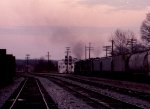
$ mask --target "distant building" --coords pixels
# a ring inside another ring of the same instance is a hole
[[[67,64],[65,64],[65,60],[61,60],[59,61],[58,62],[58,72],[61,73],[73,73],[74,71],[74,63],[68,64],[68,72],[67,69]]]

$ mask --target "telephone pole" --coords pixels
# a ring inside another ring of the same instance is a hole
[[[113,46],[103,46],[103,50],[106,51],[106,56],[107,58],[108,54],[110,54],[112,47]]]
[[[30,55],[28,54],[26,54],[26,68],[27,74],[29,71],[29,61]]]
[[[91,51],[94,50],[94,47],[91,46],[91,44],[90,42],[88,47],[85,46],[85,58],[86,56],[86,50],[90,51],[89,52],[89,60],[91,57]]]
[[[87,49],[86,44],[85,46],[85,61],[87,57],[86,55],[87,51],[86,53]]]
[[[127,40],[127,45],[131,46],[131,53],[135,52],[134,51],[134,46],[137,42],[137,39],[136,39],[132,37],[132,38]]]
[[[112,46],[111,54],[113,57],[114,53],[114,40],[111,40]]]
[[[49,52],[47,52],[48,54],[47,53],[48,61],[49,63],[50,56]]]
[[[51,56],[49,52],[47,52],[47,56],[46,54],[48,61],[49,64],[50,58]]]
[[[47,65],[48,72],[50,69],[49,70],[50,61],[49,63],[50,59],[51,56],[49,52],[47,52],[47,59],[48,57]]]

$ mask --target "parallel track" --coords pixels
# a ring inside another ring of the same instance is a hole
[[[9,99],[4,105],[2,108],[3,109],[35,109],[33,108],[38,109],[51,109],[49,108],[57,109],[57,105],[53,102],[49,95],[48,95],[44,89],[41,85],[39,81],[33,78],[28,78],[30,79],[26,79],[20,86],[16,91]]]
[[[110,96],[106,96],[102,94],[101,94],[98,92],[91,89],[86,88],[72,83],[68,81],[68,82],[64,79],[62,77],[62,79],[52,76],[48,78],[50,79],[48,80],[50,80],[59,85],[70,91],[71,93],[75,94],[75,96],[79,97],[89,104],[95,108],[108,109],[141,109],[141,107],[139,106],[130,104],[116,99]]]
[[[122,94],[137,98],[138,99],[144,100],[145,101],[150,102],[150,91],[149,93],[147,92],[140,91],[131,89],[127,87],[126,88],[119,86],[115,85],[111,85],[111,83],[107,84],[108,83],[103,83],[100,81],[93,79],[91,80],[90,78],[90,80],[84,77],[80,76],[68,76],[70,75],[66,76],[58,75],[54,75],[52,76],[60,77],[64,77],[64,78],[79,82],[93,86],[98,88],[105,89],[116,92]],[[51,75],[46,75],[49,76]]]
[[[150,93],[146,93],[139,91],[137,91],[127,88],[128,87],[124,88],[121,87],[117,86],[119,87],[112,85],[105,84],[103,83],[98,82],[100,81],[96,81],[92,80],[92,81],[82,78],[78,77],[73,77],[69,76],[71,77],[65,77],[65,78],[80,82],[85,83],[83,84],[88,84],[94,86],[98,88],[101,87],[99,88],[110,90],[123,94],[138,98],[149,102],[150,100]]]

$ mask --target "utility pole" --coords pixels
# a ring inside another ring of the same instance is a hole
[[[49,52],[47,52],[48,54],[47,53],[48,61],[49,63],[50,56]]]
[[[134,50],[134,46],[137,42],[137,39],[134,39],[132,36],[132,38],[127,40],[127,45],[131,46],[131,52],[132,54]]]
[[[65,61],[66,66],[67,64],[66,73],[69,73],[69,67],[68,69],[69,65],[69,53],[71,53],[70,48],[71,47],[66,47],[66,51],[65,54],[66,52]]]
[[[91,48],[91,43],[89,43],[89,58],[90,60],[90,56]]]
[[[26,56],[26,68],[27,74],[29,71],[29,61],[30,55],[28,53]]]
[[[85,46],[85,61],[87,57],[86,55],[87,51],[86,53],[87,49],[86,44]]]
[[[91,56],[91,50],[94,50],[94,47],[91,46],[91,43],[89,43],[89,47],[85,47],[85,57],[86,55],[86,50],[90,51],[89,52],[89,60]]]
[[[111,49],[112,52],[111,54],[113,57],[114,53],[114,40],[111,40],[112,46],[112,51]]]
[[[110,55],[110,53],[112,48],[112,47],[113,46],[103,46],[103,50],[106,51],[106,58],[108,55],[108,50]]]
[[[48,64],[47,63],[48,66],[47,67],[49,71],[49,66],[50,56],[51,56],[49,52],[47,52]]]

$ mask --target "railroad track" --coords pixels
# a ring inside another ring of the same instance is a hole
[[[57,75],[56,77],[61,77],[75,81],[90,85],[94,86],[95,87],[104,89],[116,92],[122,94],[129,96],[134,97],[138,99],[139,99],[149,102],[150,100],[150,93],[148,93],[140,91],[130,89],[127,87],[125,88],[120,86],[110,85],[112,84],[103,83],[97,80],[91,79],[93,80],[90,80],[86,78],[79,76],[61,76]],[[53,76],[55,76],[54,74]]]
[[[135,105],[137,104],[132,104],[128,102],[122,101],[111,96],[112,95],[108,95],[106,94],[105,96],[105,92],[96,91],[95,89],[88,86],[78,82],[74,82],[65,78],[61,77],[51,76],[50,75],[49,80],[54,82],[55,83],[68,90],[73,94],[81,99],[82,99],[90,105],[94,107],[94,108],[107,109],[139,109],[143,108],[143,106]]]
[[[27,78],[19,87],[15,92],[3,106],[2,109],[57,109],[57,105],[55,104],[51,98],[44,89],[38,80],[33,78]]]
[[[150,99],[150,93],[140,92],[142,91],[137,91],[126,88],[121,87],[108,84],[102,83],[101,82],[92,80],[93,81],[82,78],[78,77],[73,77],[69,76],[67,77],[63,77],[65,78],[80,82],[84,83],[85,84],[91,85],[96,87],[99,88],[105,89],[117,92],[118,93],[130,96],[141,99],[141,100],[148,101],[149,103]]]

